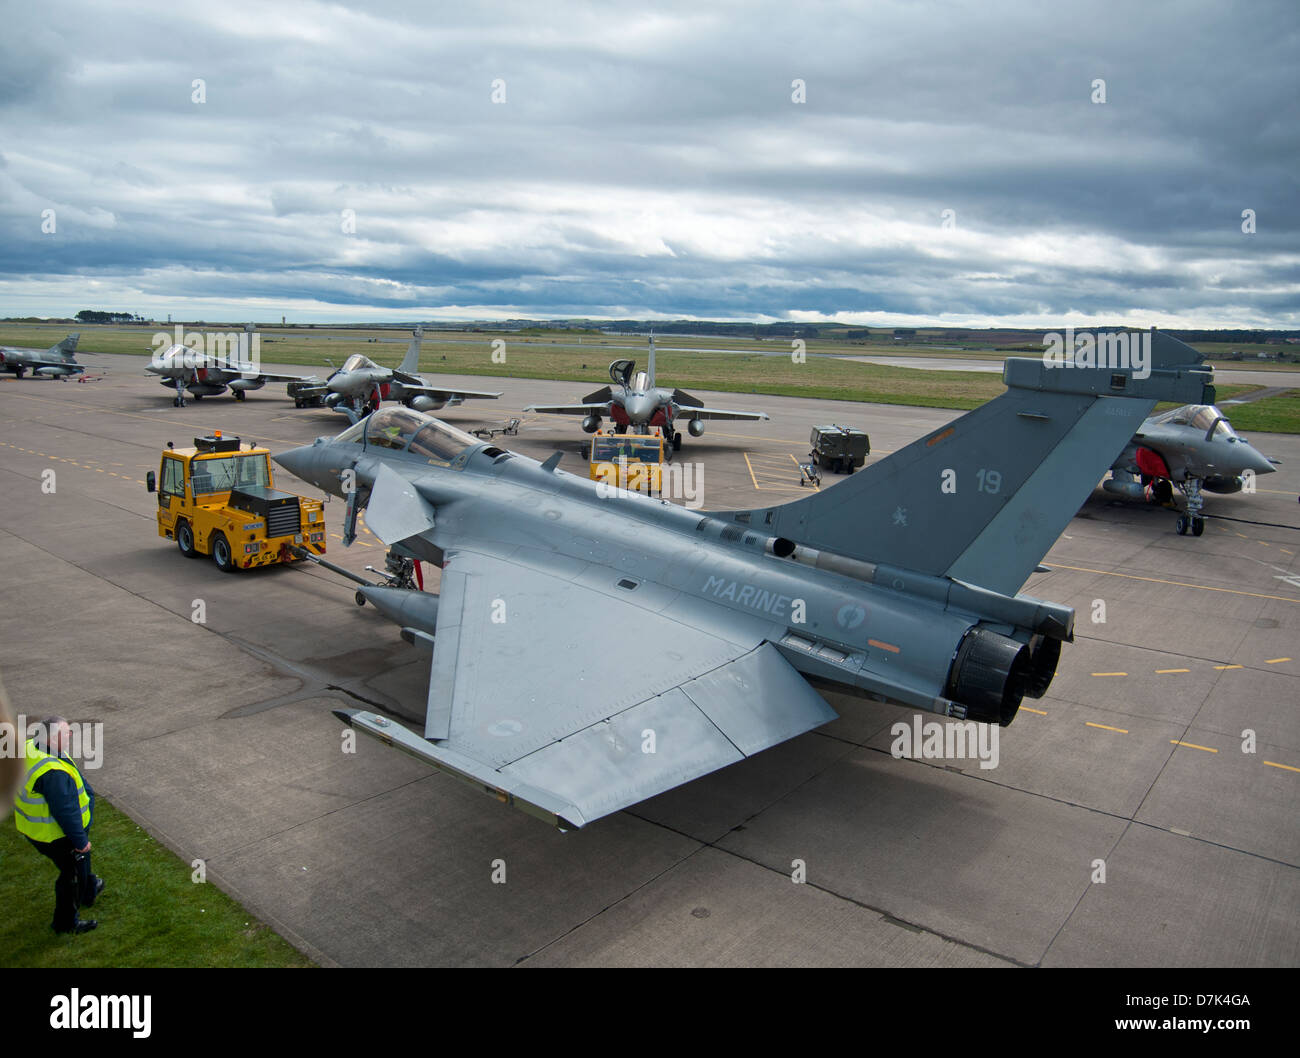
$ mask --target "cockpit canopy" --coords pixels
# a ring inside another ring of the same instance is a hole
[[[336,439],[415,455],[435,465],[448,466],[463,452],[484,442],[433,417],[404,407],[394,406],[380,409],[343,431]]]
[[[1237,438],[1237,435],[1220,409],[1212,405],[1187,405],[1166,412],[1155,417],[1154,422],[1158,425],[1189,426],[1206,435],[1213,428],[1213,439]]]
[[[356,371],[374,367],[374,363],[368,358],[362,354],[354,353],[345,360],[340,370],[344,372]]]

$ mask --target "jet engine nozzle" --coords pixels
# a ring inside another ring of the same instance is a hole
[[[955,654],[944,693],[946,697],[965,707],[965,718],[1007,727],[1014,718],[1024,695],[1042,684],[1041,673],[1036,681],[1033,653],[1028,645],[983,627],[973,625],[963,637]]]

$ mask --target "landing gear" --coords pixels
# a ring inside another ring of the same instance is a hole
[[[682,445],[682,438],[680,433],[674,432],[671,437],[672,450],[675,452],[680,452]]]
[[[385,578],[386,586],[406,590],[417,590],[422,587],[417,581],[416,564],[415,560],[397,554],[390,550],[385,557],[385,570],[381,571],[370,565],[364,567],[369,571],[376,573]],[[358,606],[365,601],[359,590],[356,594]]]
[[[15,372],[17,379],[21,380],[25,376],[26,368],[20,365]]]
[[[1152,501],[1157,504],[1166,505],[1172,502],[1173,494],[1173,489],[1172,484],[1168,479],[1158,478],[1153,481],[1152,486]]]
[[[237,390],[234,394],[235,399],[241,402],[245,400],[246,395],[245,391],[241,390]]]
[[[1187,498],[1187,506],[1186,513],[1179,516],[1176,526],[1179,535],[1186,535],[1190,529],[1192,536],[1199,537],[1204,533],[1204,520],[1201,514],[1203,506],[1203,500],[1201,492],[1201,480],[1197,478],[1190,478],[1181,486]]]

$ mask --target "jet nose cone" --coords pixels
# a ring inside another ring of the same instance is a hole
[[[1257,474],[1273,473],[1276,468],[1268,459],[1252,447],[1249,450],[1250,459],[1247,466]]]
[[[647,421],[653,410],[654,402],[653,398],[639,395],[626,397],[624,409],[631,421],[639,424]]]
[[[273,456],[274,461],[286,470],[303,480],[314,484],[315,480],[313,475],[316,462],[314,446],[301,446]]]

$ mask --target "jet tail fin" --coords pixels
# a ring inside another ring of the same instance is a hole
[[[781,507],[718,514],[771,535],[864,561],[948,577],[1006,594],[1016,593],[1159,400],[1212,404],[1211,369],[1200,366],[1201,354],[1175,339],[1152,332],[1145,359],[1148,369],[1059,366],[1037,359],[1007,359],[1002,377],[1008,388],[1002,395],[832,487]]]
[[[70,334],[57,344],[51,347],[48,351],[49,355],[59,356],[66,360],[71,360],[76,349],[79,339],[79,332]]]
[[[422,326],[418,326],[414,329],[412,338],[405,356],[398,369],[405,374],[412,375],[418,373],[420,350],[422,339]]]
[[[652,389],[655,385],[656,371],[655,359],[656,359],[654,338],[654,334],[652,329],[649,339],[649,343],[647,369],[648,387]]]

